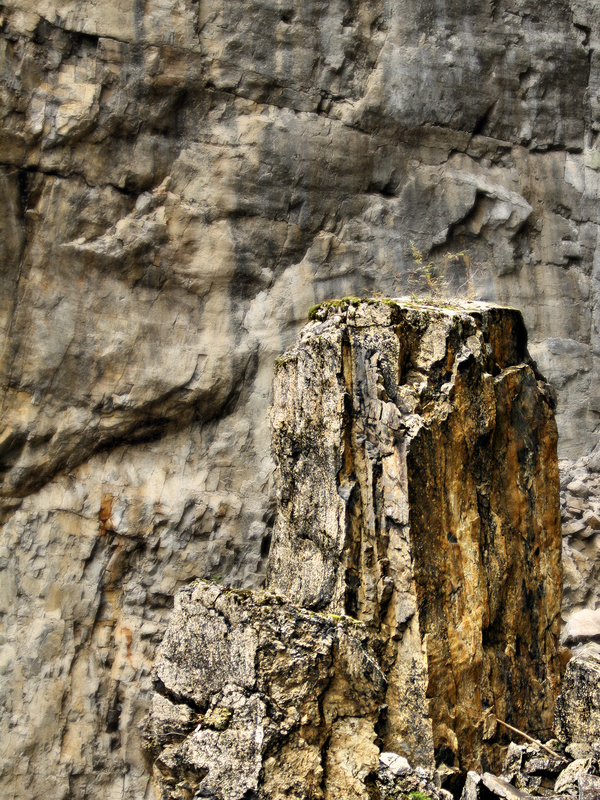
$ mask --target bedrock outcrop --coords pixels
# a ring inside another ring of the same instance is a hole
[[[582,646],[567,665],[563,683],[556,710],[556,722],[558,735],[566,742],[597,743],[600,739],[600,644],[593,642],[589,642]]]
[[[181,592],[154,670],[156,690],[147,730],[158,794],[165,800],[196,796],[235,800],[243,797],[366,798],[389,784],[377,771],[379,762],[458,771],[500,769],[504,742],[497,718],[544,738],[550,737],[559,682],[559,633],[562,583],[559,490],[553,393],[529,360],[523,319],[518,311],[474,303],[441,307],[412,301],[347,299],[316,307],[298,342],[277,363],[272,413],[273,451],[277,467],[278,513],[267,573],[268,594],[241,593],[202,582]]]
[[[310,609],[354,616],[369,627],[388,682],[386,719],[380,732],[386,748],[419,763],[433,760],[468,769],[496,762],[495,732],[486,729],[486,712],[541,736],[550,734],[559,679],[558,642],[562,588],[559,487],[553,393],[528,358],[525,327],[520,312],[479,304],[439,307],[403,301],[349,301],[327,303],[315,310],[297,345],[280,358],[275,379],[272,418],[279,498],[278,514],[269,563],[267,585]]]
[[[292,344],[312,303],[356,293],[402,294],[415,265],[412,245],[429,261],[450,267],[452,290],[520,307],[531,332],[530,351],[559,393],[558,415],[563,455],[578,459],[598,438],[599,235],[600,17],[597,0],[505,0],[478,2],[403,0],[292,3],[288,0],[118,0],[6,0],[0,8],[0,491],[2,535],[0,546],[0,744],[1,792],[10,798],[60,796],[133,800],[143,796],[146,781],[138,731],[150,689],[149,671],[177,590],[196,575],[254,588],[263,582],[274,506],[270,434],[265,423],[274,359]]]

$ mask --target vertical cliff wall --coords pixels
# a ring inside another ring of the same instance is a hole
[[[325,298],[378,290],[398,294],[415,265],[412,246],[436,263],[449,262],[456,287],[523,308],[532,335],[531,352],[558,389],[562,452],[577,457],[597,440],[598,312],[598,19],[597,0],[462,2],[264,2],[74,2],[11,0],[0,7],[0,383],[2,395],[0,584],[2,699],[0,735],[3,793],[9,797],[84,796],[142,797],[146,780],[137,731],[149,687],[148,671],[178,587],[197,575],[249,586],[262,582],[273,519],[272,471],[266,422],[273,359],[292,343],[310,305]]]

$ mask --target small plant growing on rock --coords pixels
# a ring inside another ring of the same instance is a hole
[[[426,263],[423,252],[418,249],[413,241],[411,244],[411,251],[415,267],[409,279],[414,288],[419,288],[431,297],[437,299],[447,293],[447,280],[445,276],[438,266],[436,266],[432,260]]]
[[[469,254],[464,250],[456,253],[446,252],[441,260],[437,261],[431,260],[427,262],[422,251],[411,240],[410,244],[412,256],[415,267],[409,274],[408,280],[412,296],[424,296],[432,300],[437,301],[450,296],[462,296],[473,300],[475,295],[474,282],[475,272]],[[463,265],[465,273],[465,280],[457,287],[452,279],[452,263]]]

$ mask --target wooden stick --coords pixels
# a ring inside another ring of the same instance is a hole
[[[552,756],[568,763],[568,760],[566,759],[558,753],[522,731],[503,721],[496,717],[496,721],[510,730],[518,734],[532,743],[540,747]]]

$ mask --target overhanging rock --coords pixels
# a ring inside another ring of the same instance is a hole
[[[201,584],[182,593],[155,668],[157,691],[148,729],[157,780],[163,798],[207,796],[228,800],[283,797],[294,785],[297,798],[367,797],[379,750],[404,755],[414,766],[439,764],[481,771],[500,767],[501,743],[494,716],[541,737],[550,733],[559,679],[558,637],[561,594],[560,526],[553,394],[528,357],[524,324],[518,311],[473,303],[441,307],[409,301],[347,300],[318,306],[295,347],[278,360],[272,409],[273,449],[277,465],[279,506],[267,581],[270,596],[242,595]]]

